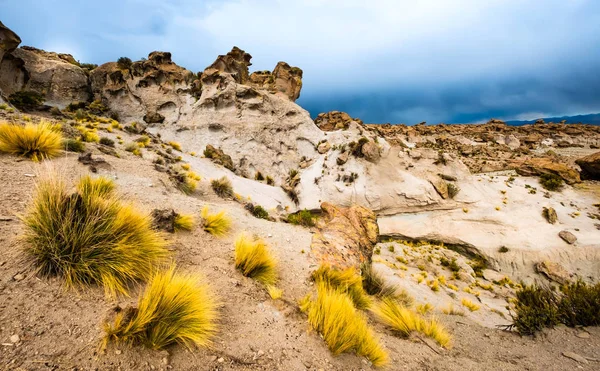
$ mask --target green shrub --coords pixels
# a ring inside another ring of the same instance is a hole
[[[380,274],[374,271],[371,264],[365,263],[361,266],[362,282],[364,290],[370,295],[376,296],[380,298],[389,298],[397,300],[404,304],[406,306],[411,306],[413,302],[412,297],[407,293],[396,286],[388,284]]]
[[[449,197],[452,199],[460,192],[460,188],[454,184],[452,183],[447,183],[448,193]]]
[[[559,299],[557,293],[548,287],[544,287],[535,285],[525,286],[516,292],[516,298],[514,305],[513,325],[521,335],[532,335],[546,327],[553,327],[559,323],[559,318],[558,307]]]
[[[263,207],[259,205],[255,205],[251,203],[247,203],[249,204],[246,204],[245,208],[252,213],[252,215],[256,217],[257,218],[262,219],[269,220],[269,214]]]
[[[85,143],[79,140],[73,139],[64,139],[62,145],[65,150],[71,152],[76,152],[80,153],[85,151]]]
[[[294,214],[288,214],[287,221],[292,224],[305,226],[306,227],[311,227],[315,226],[315,221],[316,217],[309,211],[305,209],[298,212]]]
[[[120,57],[117,61],[118,67],[121,69],[128,69],[130,68],[132,64],[132,60],[130,58],[126,57]]]
[[[233,197],[234,194],[231,182],[226,176],[211,181],[211,186],[217,195],[222,198],[228,198]]]
[[[540,183],[543,188],[550,191],[555,191],[561,188],[561,187],[563,183],[563,179],[558,175],[552,173],[548,173],[546,174],[542,174],[540,177]]]
[[[577,326],[600,326],[600,282],[593,285],[589,285],[582,281],[577,281],[561,286],[562,297],[558,308],[561,322],[568,326],[574,327]]]
[[[30,91],[20,91],[14,93],[9,96],[9,102],[16,107],[20,109],[32,109],[42,105],[45,100],[44,96],[36,92]]]
[[[106,146],[113,147],[115,146],[115,141],[107,137],[101,137],[99,141],[99,143]]]

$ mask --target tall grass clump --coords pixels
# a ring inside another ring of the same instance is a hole
[[[363,288],[362,278],[355,268],[349,268],[342,270],[332,268],[326,265],[321,265],[312,275],[313,280],[317,283],[322,283],[332,288],[347,294],[351,299],[356,308],[361,309],[365,309],[371,307],[372,301]]]
[[[368,359],[377,367],[386,365],[389,357],[367,323],[366,316],[354,307],[353,301],[347,293],[333,287],[325,281],[318,281],[317,286],[317,293],[314,299],[309,295],[300,301],[300,309],[307,314],[310,325],[321,334],[331,352],[336,355],[346,352],[353,352]]]
[[[305,226],[306,227],[311,227],[315,226],[315,222],[316,218],[311,212],[305,209],[298,212],[294,214],[289,214],[287,217],[287,221],[292,224]]]
[[[276,283],[278,279],[277,268],[277,263],[266,244],[263,240],[254,238],[245,233],[243,233],[237,237],[235,244],[235,266],[244,276],[252,278],[268,286]]]
[[[210,214],[208,206],[204,206],[201,212],[202,224],[204,230],[209,233],[215,236],[220,237],[225,235],[231,230],[231,226],[232,222],[230,217],[226,213],[224,209],[218,213],[214,214]]]
[[[174,227],[175,231],[191,231],[193,228],[195,224],[195,219],[193,215],[182,214],[178,214],[175,218],[174,223]]]
[[[403,290],[401,290],[396,286],[388,284],[380,274],[374,271],[371,264],[366,264],[366,263],[361,266],[362,280],[363,289],[369,294],[381,298],[392,298],[398,300],[407,306],[411,306],[413,302],[413,298],[408,293]]]
[[[38,124],[29,123],[23,126],[16,124],[0,123],[0,152],[4,152],[15,155],[23,156],[31,159],[37,161],[57,156],[62,151],[62,136],[59,127],[46,122],[42,122]]]
[[[386,325],[390,327],[401,336],[407,337],[414,332],[420,333],[435,340],[441,346],[446,348],[450,346],[451,337],[443,325],[433,318],[426,319],[422,317],[417,313],[406,307],[396,300],[391,298],[383,298],[381,302],[374,307],[373,311],[379,320]]]
[[[22,219],[25,229],[23,239],[25,256],[42,276],[58,276],[65,280],[66,287],[79,287],[92,284],[97,284],[103,286],[107,295],[127,294],[127,287],[133,281],[149,279],[153,271],[168,258],[165,241],[159,233],[152,230],[150,217],[134,208],[133,205],[124,203],[113,191],[111,182],[102,178],[98,179],[84,178],[78,184],[74,192],[69,192],[64,182],[58,176],[50,174],[38,181],[34,198],[26,214]]]
[[[132,345],[142,345],[152,349],[163,349],[168,346],[177,343],[190,347],[195,346],[206,346],[211,344],[211,338],[216,334],[217,306],[217,301],[206,284],[198,277],[194,275],[177,273],[174,266],[167,270],[153,275],[145,291],[138,300],[137,308],[128,308],[117,313],[114,323],[104,323],[104,348],[110,341]]]
[[[223,176],[222,178],[211,180],[211,186],[217,195],[222,198],[226,198],[233,197],[234,194],[231,182],[227,177]]]

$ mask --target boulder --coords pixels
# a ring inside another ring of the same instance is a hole
[[[218,149],[211,145],[207,145],[204,153],[205,157],[211,159],[215,163],[223,166],[231,171],[235,171],[235,169],[231,156],[225,154],[223,150],[219,148]]]
[[[318,153],[320,154],[324,154],[328,152],[331,148],[331,144],[329,142],[325,141],[325,142],[320,143],[317,148]]]
[[[570,185],[581,182],[579,174],[576,170],[563,163],[557,162],[553,159],[545,157],[541,158],[533,158],[516,165],[515,171],[520,175],[527,176],[532,176],[546,174],[555,174],[561,177],[566,183]]]
[[[379,232],[376,216],[374,212],[362,206],[338,207],[326,202],[321,204],[323,215],[319,222],[318,232],[313,235],[311,246],[311,257],[319,264],[326,264],[336,268],[360,267],[363,262],[370,261]]]
[[[430,182],[433,186],[439,195],[444,199],[448,199],[449,197],[448,185],[447,184],[444,180],[438,177],[431,177]]]
[[[346,151],[339,154],[336,160],[337,165],[344,165],[348,160],[349,156],[349,152]]]
[[[372,141],[367,141],[369,142],[364,143],[361,148],[361,152],[365,159],[370,162],[375,163],[376,163],[380,160],[381,156],[381,152],[380,148],[378,144]]]
[[[564,284],[568,282],[571,278],[571,276],[560,264],[548,261],[542,261],[544,262],[539,262],[534,265],[536,272],[543,275],[550,280],[555,282],[559,284]]]
[[[362,124],[362,120],[351,118],[347,113],[343,112],[336,111],[332,111],[327,113],[320,113],[314,121],[315,123],[321,130],[326,131],[345,130],[349,128],[351,122],[355,121]]]
[[[297,67],[292,67],[288,64],[284,62],[279,62],[276,66],[272,74],[274,77],[274,89],[277,93],[281,93],[292,101],[296,101],[300,97],[300,93],[302,86],[302,81],[303,71]]]
[[[236,46],[234,46],[231,51],[224,55],[219,55],[215,61],[204,70],[217,70],[231,75],[234,79],[236,83],[243,84],[247,84],[250,80],[249,70],[248,67],[252,65],[250,62],[252,56]]]
[[[3,60],[0,66],[0,88],[6,96],[21,91],[28,91],[40,94],[44,97],[45,104],[62,108],[75,101],[88,101],[90,97],[87,74],[78,64],[71,55],[54,53],[30,47],[21,47],[4,56]]]
[[[4,55],[10,53],[17,48],[21,41],[20,37],[15,33],[7,27],[0,21],[0,63],[3,59]]]
[[[564,230],[560,232],[559,233],[559,237],[569,244],[573,244],[577,241],[577,237],[572,233],[568,231]]]
[[[586,179],[600,180],[600,151],[595,153],[587,156],[576,160],[577,165],[581,166],[581,178]]]

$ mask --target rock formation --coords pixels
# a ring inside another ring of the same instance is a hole
[[[600,151],[595,153],[577,160],[576,159],[576,163],[580,166],[582,170],[581,174],[583,179],[589,179],[600,180]]]

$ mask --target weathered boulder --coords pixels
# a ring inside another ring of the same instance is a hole
[[[379,232],[375,213],[363,206],[353,206],[346,208],[338,207],[325,202],[321,206],[323,214],[318,226],[318,232],[314,234],[311,246],[311,256],[319,264],[326,264],[338,268],[354,267],[359,268],[361,263],[370,261]]]
[[[555,282],[561,284],[567,283],[571,278],[571,276],[560,264],[548,261],[542,261],[544,262],[539,262],[534,265],[536,272],[543,275],[550,280]]]
[[[204,157],[211,159],[215,163],[221,165],[230,170],[234,172],[235,168],[231,156],[225,154],[223,150],[219,148],[215,148],[215,147],[211,145],[207,145],[204,151]]]
[[[20,37],[15,33],[7,27],[0,21],[0,62],[1,62],[5,54],[10,53],[17,48],[21,41]]]
[[[380,160],[381,156],[381,149],[378,144],[372,141],[371,141],[364,143],[361,148],[361,152],[365,159],[370,162],[375,163],[376,163]]]
[[[448,185],[444,180],[438,177],[430,177],[430,182],[438,193],[443,199],[448,199],[449,196]]]
[[[576,160],[576,163],[582,168],[581,175],[583,179],[589,179],[600,180],[600,151],[595,153],[587,156]]]
[[[170,52],[154,52],[150,53],[147,60],[134,62],[129,68],[122,69],[116,62],[106,63],[94,69],[90,74],[90,84],[94,99],[101,100],[112,112],[117,114],[120,121],[125,122],[139,121],[143,120],[150,124],[172,124],[178,121],[180,117],[190,111],[196,96],[194,85],[198,78],[193,72],[179,66],[172,62]]]
[[[351,122],[354,121],[362,124],[362,120],[351,118],[347,113],[343,112],[336,111],[332,111],[327,113],[320,113],[315,120],[315,123],[321,130],[326,131],[344,130],[349,128]]]
[[[559,237],[569,244],[573,244],[577,241],[577,237],[572,233],[568,231],[564,230],[560,232],[559,233]]]
[[[215,61],[211,65],[206,68],[206,70],[217,70],[231,75],[234,79],[236,83],[243,84],[247,84],[250,80],[248,67],[252,65],[250,61],[252,57],[249,53],[247,53],[236,46],[234,46],[231,51],[224,55],[219,55]]]
[[[516,165],[515,169],[518,174],[525,176],[532,176],[546,174],[555,174],[561,177],[568,184],[573,184],[581,182],[579,174],[576,170],[563,163],[557,162],[553,159],[544,157],[545,158],[533,158]]]
[[[62,108],[74,101],[88,101],[90,97],[88,78],[85,72],[77,63],[71,55],[48,52],[30,47],[21,47],[5,55],[0,66],[0,87],[6,96],[21,91],[29,91],[38,93],[44,96],[45,104]]]
[[[328,152],[331,148],[331,144],[329,142],[325,141],[325,142],[320,143],[317,148],[318,153],[320,154],[324,154]]]
[[[345,152],[340,153],[336,159],[337,166],[338,165],[344,165],[348,160],[349,156],[349,152],[345,151]]]

